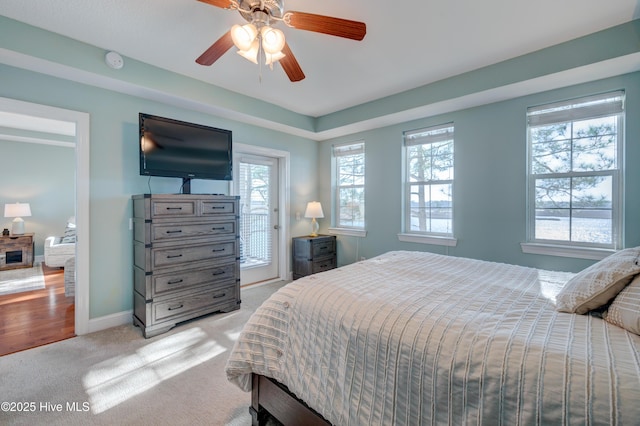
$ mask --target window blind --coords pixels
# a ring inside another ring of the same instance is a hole
[[[446,141],[454,139],[454,128],[453,123],[444,124],[416,130],[404,132],[404,142],[406,146],[412,146]]]
[[[527,118],[529,126],[540,126],[598,117],[619,114],[624,112],[624,105],[625,95],[624,91],[616,91],[583,98],[559,102],[535,107],[531,107],[527,109]]]
[[[353,143],[342,145],[337,145],[333,147],[333,155],[336,157],[364,154],[364,142],[359,142],[357,143]]]

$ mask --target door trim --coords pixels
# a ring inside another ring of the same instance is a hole
[[[290,237],[290,152],[233,142],[233,156],[243,154],[270,157],[278,159],[279,196],[279,207],[278,205],[279,222],[281,229],[279,233],[278,245],[279,253],[278,276],[276,279],[259,283],[262,284],[279,280],[291,280],[290,265],[291,252]],[[230,185],[230,193],[235,196],[234,186]]]

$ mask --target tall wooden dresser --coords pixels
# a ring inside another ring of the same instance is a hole
[[[304,276],[336,268],[337,262],[336,237],[333,235],[319,235],[314,237],[310,236],[296,237],[293,238],[293,279],[295,280]]]
[[[233,196],[190,194],[143,194],[133,196],[134,308],[133,322],[142,329],[144,337],[148,338],[167,331],[181,322],[214,312],[228,312],[240,308],[239,231],[239,197]]]

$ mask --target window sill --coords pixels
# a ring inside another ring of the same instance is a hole
[[[530,254],[546,255],[584,259],[595,260],[601,260],[615,252],[615,250],[609,249],[588,248],[536,243],[521,243],[522,252]]]
[[[329,234],[335,235],[339,235],[359,237],[366,237],[367,233],[367,231],[363,229],[341,228],[329,228],[328,230]]]
[[[455,247],[457,244],[457,239],[452,237],[446,237],[426,235],[411,234],[405,233],[398,234],[399,241],[406,242],[425,244],[438,245],[442,246]]]

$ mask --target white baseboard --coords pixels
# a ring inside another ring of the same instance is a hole
[[[89,320],[88,333],[92,333],[114,327],[128,324],[132,324],[132,318],[133,312],[134,311],[130,310],[104,316],[103,317],[95,318]]]

